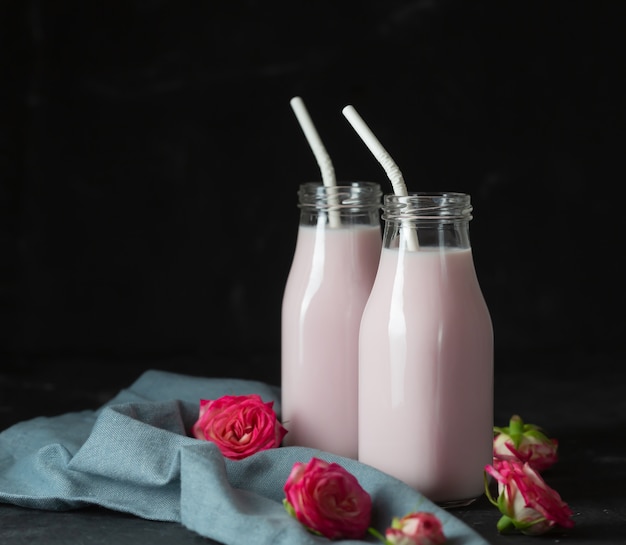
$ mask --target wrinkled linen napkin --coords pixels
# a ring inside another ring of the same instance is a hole
[[[354,475],[373,500],[373,526],[383,533],[393,518],[417,510],[434,512],[441,519],[447,539],[455,545],[487,545],[486,541],[461,521],[400,481],[354,460],[307,448],[283,447],[260,452],[240,461],[225,459],[214,444],[190,437],[188,432],[197,418],[200,399],[215,399],[223,395],[259,394],[265,401],[274,401],[274,408],[280,418],[280,392],[277,387],[256,381],[196,377],[150,369],[98,410],[69,413],[53,417],[40,417],[19,423],[0,433],[0,502],[40,509],[61,511],[95,505],[153,520],[178,522],[194,532],[227,545],[242,543],[242,536],[257,544],[288,545],[330,543],[327,539],[310,533],[284,510],[282,503],[284,497],[283,486],[295,461],[307,462],[314,456],[340,464]],[[338,540],[340,544],[377,543],[371,536],[363,540]]]

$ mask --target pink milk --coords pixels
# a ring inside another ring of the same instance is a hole
[[[351,225],[332,228],[322,224],[317,226],[299,225],[294,259],[285,288],[282,309],[282,421],[288,431],[283,444],[310,447],[357,459],[357,438],[358,338],[361,315],[375,277],[382,244],[379,221],[376,214],[374,225]]]
[[[433,501],[446,505],[463,505],[483,493],[483,467],[492,460],[493,392],[493,344],[491,320],[476,277],[470,248],[449,248],[434,246],[408,252],[386,247],[382,251],[376,281],[363,314],[360,330],[359,405],[359,460],[396,477],[418,490]]]

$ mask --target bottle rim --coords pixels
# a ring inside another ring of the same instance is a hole
[[[301,184],[298,193],[299,202],[298,206],[302,208],[310,207],[320,209],[382,208],[381,201],[383,194],[379,183],[359,180],[347,182],[340,181],[334,186],[325,186],[322,182],[314,181]]]
[[[408,220],[461,221],[468,221],[472,219],[473,208],[470,194],[458,192],[410,192],[406,195],[385,194],[383,201],[383,210],[382,219],[387,220]]]

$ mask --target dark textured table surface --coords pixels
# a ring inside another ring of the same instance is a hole
[[[495,326],[496,354],[495,417],[500,426],[515,412],[559,440],[560,461],[544,476],[574,511],[575,528],[539,538],[496,533],[497,510],[484,498],[454,513],[494,544],[568,543],[577,545],[626,544],[626,379],[624,271],[617,258],[624,245],[623,193],[626,92],[623,2],[498,2],[483,0],[398,0],[290,2],[50,2],[25,0],[0,3],[1,74],[0,127],[0,430],[27,419],[99,407],[149,368],[199,375],[279,381],[280,303],[294,248],[297,220],[296,193],[299,183],[319,178],[319,168],[288,103],[297,94],[305,100],[340,178],[378,181],[389,192],[388,178],[341,114],[342,107],[353,103],[401,167],[409,190],[457,190],[473,196],[472,246],[477,272]],[[74,545],[198,544],[210,542],[178,524],[154,522],[98,508],[59,513],[34,511],[0,503],[0,545],[70,543]],[[197,361],[126,360],[165,354]],[[214,361],[215,353],[231,359]]]
[[[551,356],[509,358],[496,368],[495,410],[497,424],[505,426],[512,413],[518,413],[528,422],[543,426],[551,437],[558,439],[560,458],[557,464],[545,473],[546,482],[558,491],[574,512],[575,528],[538,537],[523,536],[517,533],[501,535],[495,530],[499,514],[484,496],[468,507],[455,510],[454,514],[494,544],[526,545],[531,543],[626,544],[626,397],[623,392],[626,379],[622,356],[566,356],[571,362],[570,370],[564,374],[563,355]],[[75,368],[76,362],[41,362],[20,369],[4,367],[0,373],[0,428],[4,429],[14,423],[39,415],[50,416],[70,411],[96,408],[134,380],[147,368],[162,368],[197,375],[197,366],[181,364],[130,364],[113,368],[101,362],[86,362]],[[136,545],[141,543],[186,545],[212,542],[178,524],[150,521],[96,507],[72,512],[53,512],[37,511],[4,504],[0,506],[0,543],[4,545],[71,543],[75,545],[99,544]],[[244,536],[241,543],[254,543],[253,539]],[[221,374],[227,374],[228,366],[223,365]]]

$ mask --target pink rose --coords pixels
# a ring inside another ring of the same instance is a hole
[[[278,447],[287,431],[278,420],[273,409],[273,402],[264,403],[258,394],[237,396],[224,396],[216,400],[200,400],[199,417],[192,429],[193,436],[199,439],[203,439],[215,443],[225,457],[235,460],[239,460],[263,450]]]
[[[357,479],[340,465],[328,462],[313,457],[307,464],[296,462],[284,486],[285,497],[284,504],[287,511],[312,532],[322,535],[330,539],[345,538],[360,538],[364,536],[369,526],[372,507],[371,497],[360,485]]]
[[[416,512],[407,515],[401,518],[394,517],[391,528],[387,529],[385,535],[387,545],[440,545],[446,542],[441,522],[434,514],[425,512]]]
[[[493,454],[494,458],[506,460],[517,460],[521,462],[526,462],[534,469],[540,472],[552,466],[558,459],[557,452],[558,444],[557,440],[548,438],[537,425],[525,424],[518,415],[514,415],[511,419],[508,427],[494,427],[495,435],[493,445]]]
[[[486,483],[486,492],[490,502],[497,506],[502,514],[497,526],[499,531],[504,531],[512,525],[524,534],[535,535],[543,534],[556,526],[567,528],[573,527],[574,523],[571,519],[572,511],[555,490],[549,487],[538,473],[527,463],[522,463],[518,461],[500,460],[495,459],[493,465],[485,466],[485,471],[497,481],[499,495],[496,502],[490,495]]]

